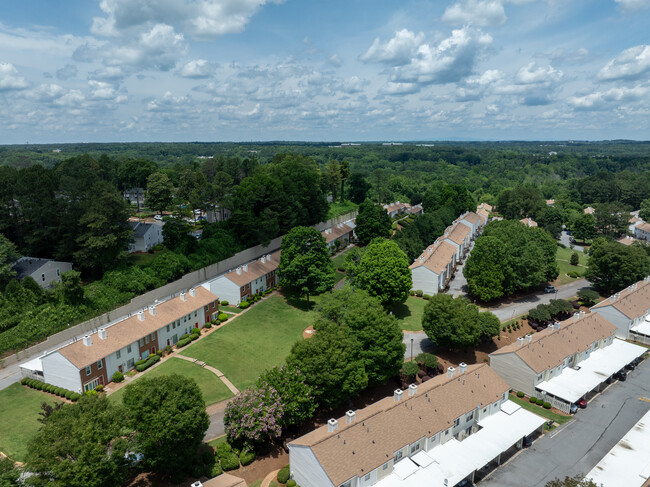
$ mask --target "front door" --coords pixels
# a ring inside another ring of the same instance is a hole
[[[151,353],[152,355],[156,353],[156,349],[155,346],[151,348]]]
[[[121,365],[119,366],[118,367],[119,372],[123,372],[123,366]]]

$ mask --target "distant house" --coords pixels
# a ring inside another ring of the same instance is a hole
[[[204,286],[214,294],[219,296],[221,300],[226,300],[231,304],[236,305],[245,300],[249,300],[255,295],[277,285],[279,281],[278,269],[281,252],[277,251],[273,253],[265,255],[258,259],[219,276],[205,283]]]
[[[336,242],[338,241],[340,247],[345,247],[351,240],[353,236],[353,232],[354,228],[353,224],[349,224],[347,223],[340,223],[333,227],[325,229],[321,233],[325,239],[328,247],[330,249],[336,246]]]
[[[230,209],[224,208],[223,209],[217,206],[213,210],[209,210],[206,212],[206,216],[208,223],[214,223],[227,220],[231,218],[232,213]]]
[[[638,225],[645,222],[644,221],[636,215],[632,214],[631,215],[628,221],[629,224],[628,229],[630,233],[634,234],[635,229],[637,225]]]
[[[593,214],[595,213],[595,209],[594,208],[589,206],[583,210],[584,214]]]
[[[546,201],[546,205],[549,206],[554,206],[555,202],[555,200],[553,199],[547,199]]]
[[[398,201],[396,202],[382,205],[392,219],[402,214],[406,214],[411,207],[410,204]]]
[[[604,317],[616,327],[616,336],[622,339],[636,338],[636,334],[633,330],[638,326],[643,324],[646,316],[650,315],[650,276],[613,295],[597,304],[591,308],[591,312],[602,315]],[[650,335],[650,330],[644,334]],[[637,341],[646,342],[640,339]]]
[[[144,197],[145,193],[144,188],[138,187],[133,188],[129,189],[123,191],[123,198],[128,201],[131,205],[142,206],[144,203]]]
[[[32,277],[42,288],[50,288],[55,282],[61,282],[61,274],[68,271],[72,270],[72,263],[57,261],[50,259],[45,259],[29,257],[21,257],[13,264],[13,269],[16,273],[16,277],[20,280],[27,276]]]
[[[525,410],[508,399],[509,386],[485,364],[469,365],[461,363],[458,368],[449,367],[446,375],[439,375],[421,384],[412,384],[406,392],[397,388],[392,395],[356,411],[350,410],[343,417],[329,419],[328,424],[288,443],[292,478],[302,487],[370,487],[455,486],[474,479],[476,471],[492,463],[498,466],[502,454],[522,447],[524,437],[536,431],[541,432],[545,419]]]
[[[420,204],[412,206],[408,209],[408,213],[412,214],[413,215],[418,216],[423,214],[423,208],[421,204]]]
[[[492,212],[493,208],[493,206],[486,203],[481,203],[478,207],[478,208],[476,209],[481,210],[481,209],[487,211],[488,213]]]
[[[520,220],[520,222],[521,222],[528,227],[536,227],[539,225],[533,219],[529,218],[525,218]]]
[[[638,223],[634,229],[634,237],[640,240],[650,241],[650,223],[642,222],[644,223]]]
[[[134,232],[133,239],[129,247],[129,252],[147,252],[156,245],[163,242],[163,238],[162,229],[163,225],[158,223],[128,222]]]
[[[628,235],[625,236],[617,240],[617,242],[627,246],[631,245],[638,240]]]
[[[446,241],[438,239],[435,243],[429,246],[415,261],[410,267],[412,272],[413,290],[422,290],[424,294],[434,295],[445,289],[455,271],[457,256],[457,247]]]

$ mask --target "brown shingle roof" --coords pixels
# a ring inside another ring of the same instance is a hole
[[[478,207],[478,209],[483,209],[487,211],[487,212],[491,212],[493,208],[492,205],[486,204],[488,203],[481,203]]]
[[[530,227],[536,227],[539,225],[533,219],[529,218],[524,218],[519,221],[523,223],[527,226]]]
[[[140,321],[137,314],[106,328],[106,339],[100,339],[96,332],[91,335],[92,345],[85,346],[82,339],[61,348],[57,351],[69,360],[72,364],[81,369],[133,343],[149,334],[194,311],[201,308],[218,299],[215,295],[201,286],[195,289],[196,296],[192,297],[190,293],[186,293],[186,302],[179,296],[168,300],[155,306],[156,316],[151,315],[149,310],[144,311],[145,321]]]
[[[645,223],[644,221],[644,223],[636,225],[636,229],[637,228],[646,232],[650,233],[650,223]]]
[[[310,447],[334,485],[339,485],[356,475],[363,476],[391,459],[397,450],[426,436],[430,437],[453,426],[454,420],[476,409],[494,403],[510,388],[500,377],[485,364],[468,366],[466,373],[450,378],[443,374],[419,385],[416,395],[408,397],[408,391],[404,391],[404,398],[397,403],[392,397],[388,397],[356,412],[356,419],[352,424],[346,424],[345,417],[338,419],[338,429],[331,434],[325,425],[292,442],[292,444]]]
[[[321,233],[325,239],[327,243],[335,240],[345,235],[350,233],[353,229],[345,223],[340,226],[336,225],[330,229],[323,230]],[[328,234],[327,230],[331,230]]]
[[[447,242],[438,240],[432,245],[427,248],[423,253],[410,267],[412,269],[422,266],[424,266],[439,275],[453,259],[453,257],[456,253],[456,248],[451,244]]]
[[[462,219],[466,220],[471,223],[474,224],[478,223],[479,219],[479,217],[477,213],[473,212],[468,212]]]
[[[455,224],[452,230],[448,234],[443,237],[447,238],[460,245],[466,240],[471,231],[471,230],[467,225],[461,224]]]
[[[238,274],[237,270],[233,270],[224,276],[241,287],[249,283],[254,280],[263,276],[270,272],[277,270],[279,264],[281,251],[273,252],[269,261],[268,256],[264,256],[264,262],[262,262],[262,258],[247,264],[247,269],[246,271],[242,265],[241,270],[241,274]]]
[[[559,331],[550,328],[532,335],[530,343],[522,345],[517,343],[511,344],[497,350],[489,355],[496,355],[514,352],[518,356],[537,373],[558,366],[568,357],[576,353],[584,351],[597,341],[614,335],[618,328],[596,312],[577,319],[573,317],[561,323]]]
[[[630,286],[619,293],[619,297],[615,298],[616,294],[610,297],[593,306],[592,309],[597,309],[611,305],[630,319],[634,319],[646,315],[650,307],[650,280],[644,279]],[[615,300],[611,301],[614,296]]]
[[[247,487],[247,484],[245,480],[226,473],[220,475],[207,481],[202,483],[203,487]]]
[[[628,235],[624,236],[616,241],[624,245],[630,245],[637,241],[635,238]]]
[[[394,202],[387,204],[383,205],[384,207],[389,213],[398,210],[406,208],[407,209],[411,207],[411,205],[407,203],[399,202]]]

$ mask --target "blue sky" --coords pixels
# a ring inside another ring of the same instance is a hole
[[[460,0],[456,1],[304,0],[5,0],[0,3],[0,140],[1,144],[112,141],[241,141],[288,140],[326,141],[476,139],[650,139],[650,0]]]

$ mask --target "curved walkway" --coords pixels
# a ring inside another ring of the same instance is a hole
[[[278,475],[279,470],[274,470],[276,471],[271,472],[265,477],[260,486],[261,487],[269,487],[271,482],[277,478],[277,473]]]
[[[194,363],[208,370],[216,375],[230,390],[235,396],[240,392],[225,376],[222,372],[217,369],[202,362],[197,359],[181,355],[182,354],[176,354],[175,357]]]

